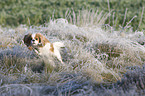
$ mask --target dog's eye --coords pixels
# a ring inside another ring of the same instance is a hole
[[[35,39],[38,40],[38,38]]]

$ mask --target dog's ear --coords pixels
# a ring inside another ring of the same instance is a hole
[[[28,33],[30,34],[25,35],[23,39],[25,45],[26,44],[28,46],[30,46],[32,38],[31,35],[33,34]]]
[[[41,46],[45,46],[45,44],[49,42],[46,37],[41,34],[42,33],[38,33],[37,32],[36,37],[39,37],[39,45]]]
[[[41,38],[39,36],[39,43],[41,43]]]
[[[37,39],[38,37],[39,47],[42,47],[43,46],[42,42],[43,44],[43,35],[41,33],[37,33],[36,36]]]

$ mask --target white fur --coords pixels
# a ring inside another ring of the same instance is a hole
[[[60,42],[55,42],[54,44],[53,42],[54,52],[50,51],[49,49],[51,48],[50,43],[47,43],[44,47],[40,48],[39,49],[39,53],[38,54],[45,57],[50,58],[52,56],[58,57],[56,58],[62,63],[63,63],[62,58],[60,54],[60,48],[65,46],[64,45],[64,44]]]
[[[32,35],[32,39],[34,39],[36,35],[34,32]]]
[[[54,42],[53,44],[54,50],[54,54],[58,59],[61,63],[63,63],[62,58],[60,54],[60,48],[65,46],[64,45],[62,42]]]
[[[53,46],[55,46],[59,51],[61,47],[64,47],[64,43],[60,42],[55,42],[54,41]]]
[[[38,45],[39,42],[37,40],[35,40],[35,35],[36,36],[35,32],[33,35],[32,33],[32,38],[31,42],[32,45],[34,46]],[[34,41],[32,41],[33,40],[34,40],[36,41]]]

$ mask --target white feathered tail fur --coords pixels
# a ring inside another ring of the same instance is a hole
[[[65,43],[59,42],[55,42],[53,43],[54,47],[56,47],[59,51],[61,47],[65,47],[64,44]]]
[[[54,55],[58,58],[59,62],[60,60],[63,65],[63,63],[62,58],[60,54],[60,48],[63,47],[64,47],[64,43],[60,42],[55,42],[53,43],[54,51]]]

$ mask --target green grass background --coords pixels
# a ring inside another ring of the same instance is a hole
[[[84,9],[93,10],[97,10],[105,12],[110,12],[111,14],[107,21],[106,19],[106,24],[112,25],[113,27],[113,21],[114,23],[113,16],[115,20],[117,19],[115,28],[118,28],[120,24],[123,28],[126,24],[126,23],[130,21],[133,17],[133,16],[137,16],[132,22],[130,25],[132,26],[134,30],[140,29],[139,30],[145,29],[145,19],[144,14],[142,15],[143,6],[144,4],[145,6],[145,1],[143,0],[4,0],[0,0],[0,25],[5,26],[17,26],[21,24],[34,25],[40,25],[46,23],[44,22],[48,22],[51,18],[57,19],[56,18],[64,17],[65,19],[65,14],[67,10],[71,10],[71,12],[74,11],[77,15],[79,12],[79,10],[86,10]],[[124,24],[123,25],[124,17],[125,16],[126,19]],[[127,7],[127,11],[126,16],[125,15],[125,11]],[[141,20],[141,25],[138,27],[140,20]],[[143,16],[142,20],[141,19],[141,15],[142,17]],[[109,5],[108,2],[108,1],[109,1]]]

